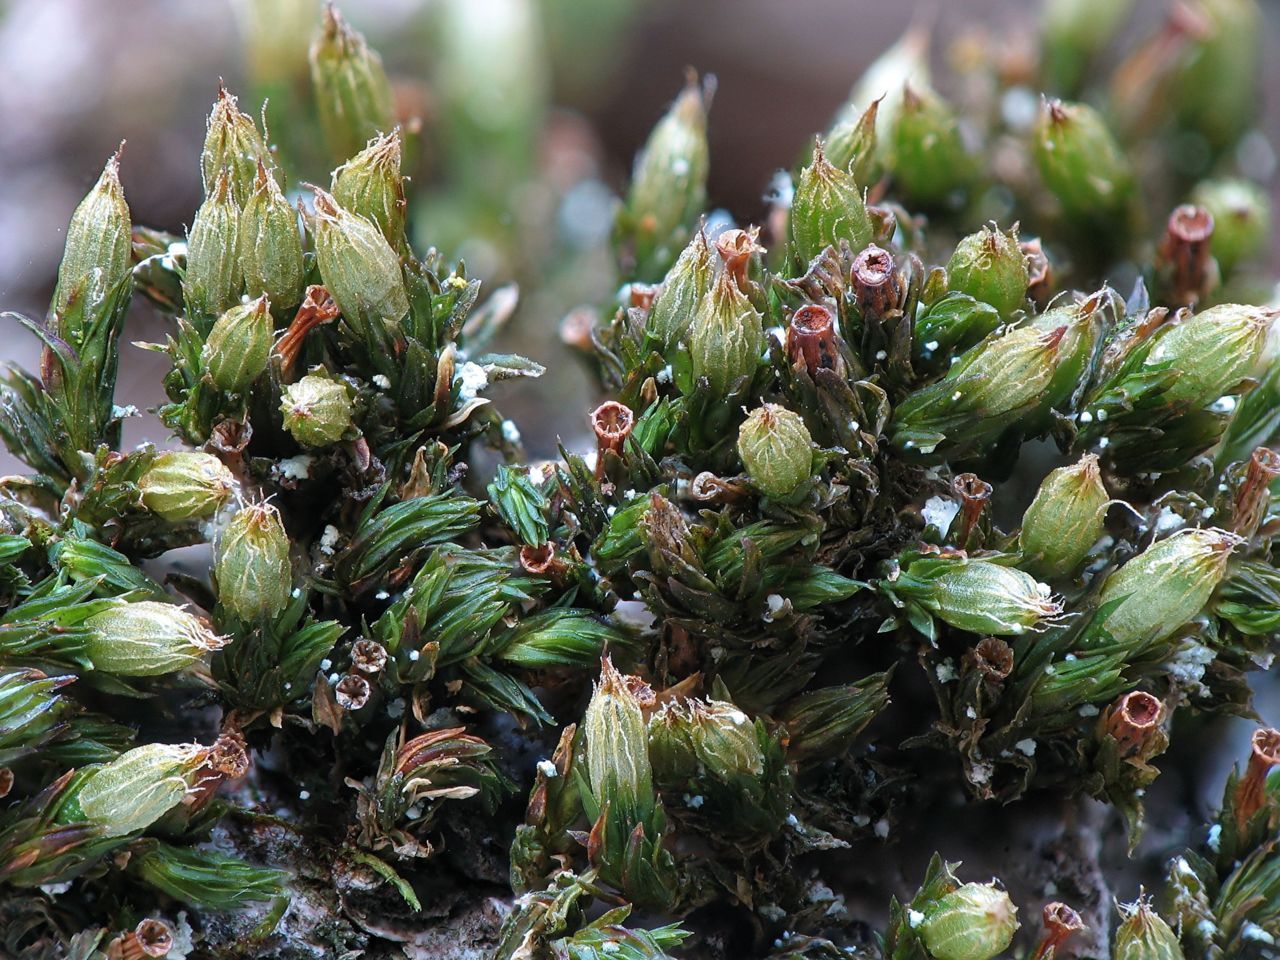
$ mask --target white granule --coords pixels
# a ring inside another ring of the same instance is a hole
[[[455,383],[459,383],[459,399],[464,402],[474,399],[479,392],[488,386],[489,380],[487,372],[479,365],[469,360],[459,368],[455,376]]]

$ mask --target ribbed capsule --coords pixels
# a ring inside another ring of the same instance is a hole
[[[240,393],[247,389],[266,369],[273,340],[273,324],[268,299],[264,295],[255,300],[234,306],[223,313],[213,325],[202,351],[202,360],[211,381],[221,391]]]
[[[753,376],[762,358],[764,347],[763,318],[746,296],[734,283],[727,271],[722,272],[699,304],[689,333],[691,370],[695,379],[705,378],[714,398],[726,398],[739,379]]]
[[[237,485],[234,476],[216,456],[199,451],[169,451],[157,455],[138,482],[143,504],[150,511],[173,523],[209,517],[227,500]]]
[[[1007,232],[985,226],[981,230],[964,238],[958,243],[947,266],[949,290],[967,294],[994,307],[1006,319],[1025,304],[1029,279],[1026,258],[1020,248],[1016,226]]]
[[[949,104],[928,87],[908,85],[904,92],[900,111],[893,126],[889,148],[889,166],[895,181],[907,197],[915,203],[931,206],[941,205],[972,180],[974,162],[965,145],[955,112]]]
[[[1067,217],[1082,224],[1122,231],[1125,227],[1126,209],[1132,198],[1134,179],[1128,159],[1101,117],[1091,106],[1047,99],[1042,106],[1033,136],[1036,161],[1045,185],[1061,204]]]
[[[377,225],[368,219],[345,208],[326,192],[316,189],[314,230],[317,261],[324,284],[350,324],[359,331],[363,325],[400,322],[410,308],[399,257]]]
[[[680,781],[694,776],[701,770],[722,781],[730,781],[739,777],[759,777],[764,769],[764,758],[753,721],[731,702],[711,699],[667,703],[650,718],[648,727],[651,758],[655,774],[660,783],[676,785]]]
[[[1061,616],[1063,608],[1049,588],[1024,571],[987,560],[958,557],[924,557],[913,562],[888,586],[894,594],[917,604],[930,614],[959,629],[978,634],[997,636],[1019,635],[1042,626],[1051,625]]]
[[[263,165],[259,165],[252,190],[242,213],[238,241],[246,291],[250,297],[266,296],[277,313],[285,317],[302,302],[305,285],[305,264],[297,211],[288,203],[270,170]]]
[[[790,218],[791,235],[794,253],[801,262],[807,263],[829,246],[845,241],[856,252],[869,244],[873,237],[873,228],[865,207],[861,188],[852,175],[828,162],[820,142],[815,149],[813,160],[800,174],[793,196]]]
[[[1056,469],[1046,476],[1023,517],[1019,540],[1023,564],[1029,571],[1047,578],[1064,578],[1073,575],[1103,532],[1106,512],[1110,499],[1102,481],[1098,458],[1087,453],[1077,463]]]
[[[219,602],[242,620],[250,621],[275,615],[288,603],[293,586],[288,537],[276,507],[267,503],[245,505],[231,520],[218,540],[215,568]]]
[[[88,820],[99,825],[106,837],[123,836],[146,828],[179,804],[194,788],[192,781],[205,758],[205,749],[195,744],[177,744],[149,743],[132,749],[94,771],[79,786],[71,804]]]
[[[699,229],[667,273],[646,320],[646,333],[659,343],[665,353],[686,340],[698,306],[710,292],[715,274],[715,266],[711,249],[704,232]]]
[[[1165,639],[1199,614],[1224,576],[1228,561],[1239,540],[1234,534],[1214,528],[1184,530],[1154,544],[1119,568],[1107,578],[1097,601],[1100,609],[1116,603],[1096,625],[1116,644],[1136,648]]]
[[[393,249],[402,250],[406,246],[405,229],[407,205],[401,168],[402,149],[400,131],[396,129],[374,139],[359,153],[334,171],[332,181],[332,196],[342,207],[375,223]]]
[[[1280,312],[1270,308],[1239,304],[1219,304],[1166,326],[1159,331],[1140,368],[1132,372],[1132,378],[1141,378],[1148,368],[1168,365],[1178,374],[1163,395],[1163,402],[1173,411],[1194,409],[1206,406],[1258,373],[1272,332]]]
[[[274,162],[252,117],[239,109],[237,99],[222,86],[207,121],[206,134],[201,154],[202,180],[206,197],[216,189],[218,177],[225,169],[228,173],[233,198],[241,207],[247,203],[253,191],[259,165],[270,168]]]
[[[353,427],[353,408],[349,391],[346,386],[325,376],[310,374],[284,389],[280,406],[284,428],[304,447],[321,447],[340,441]]]
[[[1083,367],[1082,347],[1090,345],[1088,317],[1075,315],[1053,318],[1054,329],[1042,329],[1034,323],[1019,327],[975,346],[952,365],[943,379],[913,392],[899,405],[889,434],[898,448],[928,454],[944,449],[951,452],[982,448],[1016,421],[1057,403],[1071,392]]]
[[[311,74],[322,128],[334,161],[343,161],[359,152],[370,139],[394,127],[394,105],[393,94],[379,54],[369,47],[363,35],[349,26],[332,3],[325,6],[321,28],[310,49]]]
[[[1270,236],[1271,206],[1269,195],[1261,187],[1250,181],[1234,178],[1224,178],[1201,182],[1190,196],[1193,203],[1209,211],[1213,219],[1214,229],[1210,244],[1212,253],[1223,272],[1228,272],[1241,262],[1255,258],[1265,250]]]
[[[212,191],[199,208],[188,233],[186,270],[182,285],[186,315],[198,326],[202,326],[239,302],[244,284],[244,274],[238,246],[241,211],[234,198],[230,173],[225,169],[218,174]]]
[[[648,737],[642,706],[652,705],[653,693],[636,678],[621,675],[608,657],[602,659],[600,676],[584,715],[583,728],[586,743],[588,781],[598,804],[609,804],[613,813],[629,821],[645,818],[654,804],[653,775],[647,748]]]
[[[213,632],[205,622],[180,606],[156,601],[117,601],[84,621],[89,633],[85,651],[96,669],[121,676],[156,676],[178,671],[194,664],[206,654],[224,646],[227,640]]]
[[[1178,937],[1170,927],[1155,911],[1146,899],[1140,899],[1137,903],[1120,906],[1122,921],[1116,932],[1112,955],[1113,960],[1183,960],[1184,954]]]
[[[131,217],[119,179],[119,154],[109,158],[97,182],[76,208],[67,229],[67,236],[52,305],[53,312],[60,318],[58,329],[59,335],[73,345],[79,343],[80,331],[67,329],[62,318],[71,299],[76,296],[95,304],[129,273],[131,268]]]
[[[647,282],[658,280],[671,264],[705,206],[709,156],[706,130],[710,93],[695,77],[690,77],[688,84],[653,130],[635,162],[630,188],[619,224],[630,245],[637,279]]]
[[[787,496],[811,476],[813,451],[812,439],[803,419],[791,410],[776,404],[764,404],[749,415],[739,429],[738,444],[739,455],[752,481],[761,491],[770,496]]]
[[[1019,926],[1016,916],[1017,910],[1007,892],[991,884],[968,883],[938,899],[926,912],[926,916],[918,929],[931,956],[937,960],[991,960],[1006,950]]]

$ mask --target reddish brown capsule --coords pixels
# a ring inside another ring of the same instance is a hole
[[[591,415],[591,422],[597,441],[596,478],[601,478],[604,474],[605,457],[608,452],[621,456],[624,444],[634,426],[634,415],[630,408],[616,401],[605,401]]]
[[[851,279],[856,301],[865,314],[875,317],[881,317],[900,307],[904,290],[902,276],[898,271],[893,257],[889,252],[873,244],[861,251],[854,261],[851,272]]]
[[[839,370],[841,362],[836,340],[835,317],[833,311],[823,304],[809,303],[798,308],[793,314],[789,323],[786,341],[787,354],[793,365],[803,365],[811,376],[819,369]]]
[[[361,673],[371,676],[375,676],[384,670],[388,659],[386,648],[376,641],[368,639],[360,639],[353,644],[351,657],[353,668]]]
[[[1041,245],[1041,241],[1037,238],[1020,243],[1020,248],[1025,258],[1028,272],[1028,281],[1027,296],[1042,310],[1046,307],[1052,297],[1054,280],[1052,267]]]
[[[751,256],[756,253],[763,253],[766,249],[758,243],[759,228],[753,226],[748,230],[734,229],[726,230],[716,238],[715,247],[725,265],[725,269],[733,280],[738,289],[745,292],[748,280],[748,270]]]
[[[1266,782],[1269,771],[1280,762],[1280,731],[1273,728],[1259,728],[1252,736],[1250,756],[1245,774],[1238,783],[1235,796],[1235,811],[1238,827],[1243,831],[1250,820],[1262,807],[1266,798]]]
[[[568,568],[567,563],[557,555],[554,543],[550,541],[540,546],[525,545],[521,547],[519,554],[520,564],[527,573],[537,576],[546,576],[556,580],[563,576]]]
[[[0,799],[6,798],[12,789],[14,782],[14,774],[11,768],[7,767],[0,767]]]
[[[729,482],[709,471],[703,471],[696,475],[690,483],[689,490],[694,499],[706,503],[729,503],[741,499],[748,492],[743,486]]]
[[[305,297],[289,327],[275,344],[274,354],[279,358],[281,373],[287,377],[302,348],[306,336],[318,326],[331,322],[341,314],[338,306],[326,288],[314,283],[306,289]]]
[[[991,497],[993,490],[992,486],[972,473],[960,473],[953,478],[952,487],[961,504],[959,515],[960,524],[955,542],[962,547],[966,546]]]
[[[367,704],[371,694],[371,687],[367,679],[357,674],[352,673],[344,677],[336,684],[335,691],[336,702],[345,710],[359,710]]]
[[[1103,724],[1106,732],[1120,744],[1122,755],[1145,757],[1155,741],[1159,738],[1165,714],[1164,704],[1157,697],[1144,691],[1132,691],[1119,698],[1103,715]]]
[[[987,681],[997,683],[1004,681],[1012,672],[1014,664],[1014,655],[1011,646],[1005,641],[997,637],[984,637],[966,656]]]
[[[632,308],[648,311],[652,308],[654,300],[659,290],[659,286],[639,283],[632,283],[629,288],[629,294],[630,304]]]
[[[1160,257],[1164,269],[1168,272],[1172,298],[1178,304],[1193,305],[1205,297],[1215,284],[1216,278],[1210,247],[1215,222],[1210,212],[1203,207],[1187,204],[1176,208],[1169,217],[1165,236],[1160,245]]]
[[[1247,538],[1254,536],[1270,502],[1270,484],[1280,473],[1280,454],[1266,447],[1258,447],[1254,451],[1247,467],[1244,480],[1236,493],[1231,524],[1231,531]]]
[[[1035,952],[1030,960],[1047,960],[1055,955],[1057,948],[1075,933],[1085,929],[1085,924],[1077,911],[1062,902],[1051,902],[1044,907],[1042,915],[1044,931]]]

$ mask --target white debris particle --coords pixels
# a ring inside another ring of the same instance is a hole
[[[519,444],[521,441],[521,434],[517,426],[513,421],[509,420],[503,420],[501,428],[504,441],[510,444]]]
[[[1081,411],[1078,417],[1078,422],[1087,424],[1093,422],[1093,415],[1088,411]]]
[[[1034,756],[1037,745],[1035,740],[1031,738],[1025,738],[1015,743],[1015,749],[1021,752],[1028,757]]]
[[[921,911],[910,909],[908,912],[908,920],[910,927],[915,928],[924,922],[925,918],[925,914]]]
[[[655,623],[656,618],[643,601],[637,600],[625,600],[619,602],[615,607],[612,614],[614,620],[625,626],[641,630],[647,630]]]
[[[1079,707],[1077,712],[1080,717],[1087,718],[1097,716],[1099,712],[1099,708],[1094,704],[1090,703],[1086,703]]]
[[[989,782],[994,769],[991,764],[983,762],[977,762],[972,765],[969,772],[969,779],[975,784],[983,784]]]
[[[952,660],[946,659],[937,664],[935,671],[937,678],[939,682],[945,684],[956,679],[957,675],[956,669]]]
[[[943,533],[947,531],[956,515],[960,509],[960,505],[951,499],[938,496],[933,496],[926,501],[922,509],[922,516],[926,524],[933,526]]]
[[[549,779],[557,777],[559,772],[554,762],[548,759],[543,759],[538,762],[536,766],[539,773]]]
[[[387,376],[383,374],[377,374],[372,377],[372,382],[378,387],[383,390],[389,390],[391,386],[391,382]]]
[[[380,590],[375,594],[375,598],[379,600],[388,600],[390,595],[388,591],[384,590]]]
[[[398,719],[403,715],[406,704],[404,698],[396,698],[388,703],[386,709],[387,715],[393,719]]]
[[[301,454],[296,456],[279,461],[275,468],[281,476],[288,479],[301,480],[308,478],[310,468],[315,459],[311,455]]]
[[[1237,402],[1236,396],[1226,395],[1221,397],[1210,405],[1208,409],[1212,412],[1217,413],[1230,413],[1235,409]]]
[[[488,373],[479,365],[469,360],[459,368],[455,376],[455,383],[459,383],[459,400],[465,402],[474,399],[479,392],[489,385]]]
[[[886,351],[882,350],[878,350],[874,355],[876,360],[881,361],[885,360],[887,357]]]
[[[932,340],[925,343],[924,346],[925,349],[931,352],[937,350],[939,346],[939,342],[936,340]]]
[[[860,828],[865,827],[870,824],[870,817],[862,814],[852,816],[852,821],[853,825]]]
[[[408,659],[413,662],[416,662],[420,657],[420,651],[416,650],[410,650],[408,654]]]
[[[340,536],[340,532],[333,524],[326,525],[319,541],[319,550],[326,555],[333,555],[336,544]]]
[[[879,838],[884,839],[888,837],[890,833],[890,825],[887,819],[882,818],[875,823],[873,827],[874,834]]]
[[[698,809],[704,804],[705,798],[701,795],[695,795],[693,796],[685,795],[684,799],[685,805],[692,809]]]
[[[967,717],[972,720],[977,720],[977,714],[976,709],[972,706],[968,706],[965,712]]]
[[[1241,937],[1246,940],[1270,944],[1275,944],[1275,938],[1260,926],[1252,921],[1246,921],[1241,930]]]
[[[766,607],[765,611],[762,615],[762,619],[767,623],[772,623],[783,612],[786,605],[785,599],[781,595],[771,593],[766,598]]]
[[[326,658],[321,661],[319,665],[321,670],[326,672],[330,670],[332,666],[332,661],[328,658]]]
[[[300,800],[305,802],[310,799],[310,794],[308,790],[304,789],[300,790],[298,795]]]
[[[668,364],[656,374],[655,378],[658,384],[670,384],[673,379],[673,371],[672,366]]]
[[[1184,524],[1183,518],[1177,514],[1168,507],[1163,507],[1157,517],[1154,525],[1157,533],[1163,533],[1178,529]]]
[[[1208,848],[1215,853],[1219,852],[1222,829],[1221,824],[1215,824],[1210,829],[1206,841]]]

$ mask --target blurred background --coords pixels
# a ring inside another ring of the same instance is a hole
[[[413,234],[419,250],[433,244],[491,284],[518,281],[522,298],[503,346],[547,364],[552,376],[505,387],[495,400],[518,421],[531,456],[552,456],[558,437],[572,443],[584,436],[590,386],[584,367],[558,342],[557,323],[573,305],[603,300],[614,291],[607,242],[611,213],[636,151],[692,67],[719,80],[711,112],[710,202],[743,222],[762,219],[771,175],[792,164],[809,137],[826,126],[863,70],[913,23],[931,23],[936,85],[954,96],[953,65],[978,49],[1012,60],[1033,47],[1037,3],[1026,0],[900,1],[858,0],[347,0],[341,12],[381,53],[396,89],[398,115],[422,120],[407,159],[414,168]],[[326,183],[329,166],[306,124],[286,124],[307,74],[307,46],[319,20],[319,0],[0,0],[0,306],[39,317],[46,309],[69,215],[122,139],[126,141],[121,173],[135,222],[182,233],[201,198],[199,155],[205,118],[221,78],[252,114],[268,96],[270,132],[293,162],[293,193],[304,179]],[[119,397],[143,412],[127,424],[126,441],[164,441],[163,430],[145,409],[161,400],[162,355],[125,349]],[[1267,2],[1266,89],[1280,88],[1280,3]],[[1275,164],[1268,135],[1280,130],[1280,103],[1272,101],[1260,126],[1267,142],[1251,144],[1253,173],[1268,176]],[[36,343],[11,323],[0,325],[0,358],[31,365]],[[1137,0],[1129,44],[1156,29],[1172,5],[1167,0]],[[126,340],[155,340],[164,335],[149,308],[137,297]],[[981,42],[985,34],[1004,38],[991,47]]]

